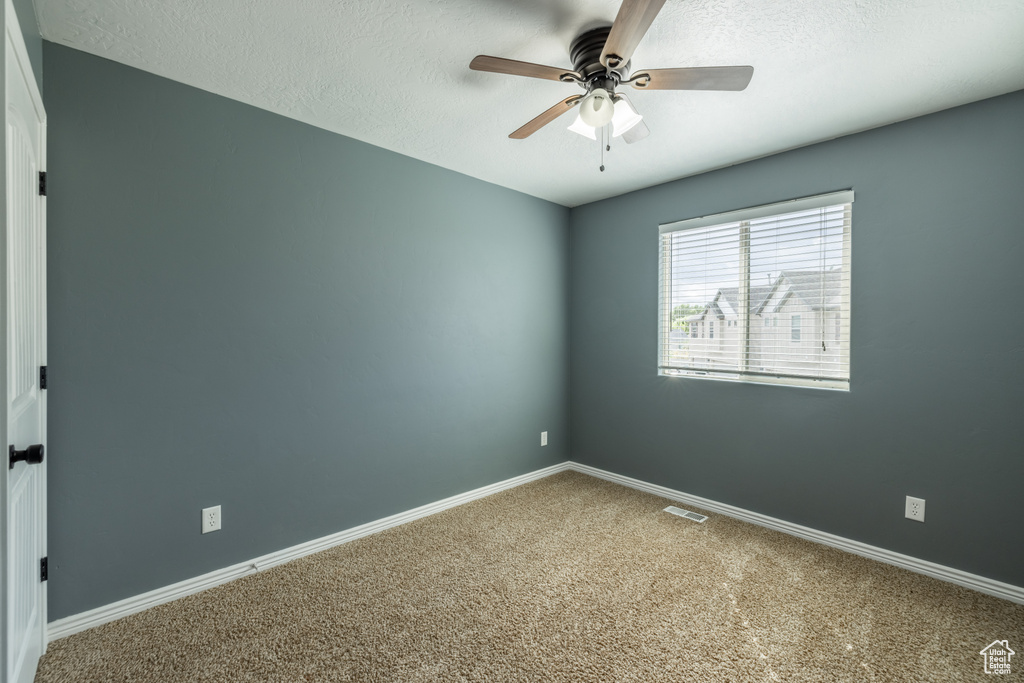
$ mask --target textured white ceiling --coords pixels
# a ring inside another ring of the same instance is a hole
[[[566,130],[574,114],[567,115],[524,141],[509,140],[506,135],[562,98],[580,91],[573,85],[468,70],[472,57],[482,53],[569,68],[568,44],[581,29],[612,22],[618,8],[617,0],[216,0],[35,0],[42,36],[51,40],[569,207],[795,147],[1024,88],[1024,1],[1008,0],[669,0],[633,57],[636,68],[751,64],[756,68],[750,86],[744,92],[627,91],[653,133],[634,145],[614,144],[601,174],[598,145]]]

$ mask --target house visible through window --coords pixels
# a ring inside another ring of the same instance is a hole
[[[851,223],[853,191],[846,191],[661,225],[659,297],[659,372],[664,375],[692,376],[849,389]],[[693,332],[678,345],[670,335],[674,325],[701,326],[700,338]],[[714,322],[723,321],[721,336],[713,345],[704,339],[703,325],[707,323],[708,339],[714,339]]]

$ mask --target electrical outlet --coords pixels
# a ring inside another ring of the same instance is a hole
[[[221,505],[213,507],[202,509],[202,533],[204,534],[221,529]]]
[[[548,442],[548,435],[547,431],[543,431],[545,432],[541,432],[541,446],[546,446]]]
[[[906,518],[916,521],[923,522],[925,521],[925,499],[917,498],[910,496],[906,496],[906,503],[905,514]]]

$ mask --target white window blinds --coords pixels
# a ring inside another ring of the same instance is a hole
[[[685,375],[849,389],[850,313],[850,238],[853,191],[845,191],[689,220],[660,226],[659,372],[669,375]]]

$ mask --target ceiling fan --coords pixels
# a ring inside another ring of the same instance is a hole
[[[613,137],[622,137],[625,142],[632,143],[647,137],[649,130],[636,110],[624,95],[615,91],[617,86],[628,84],[639,90],[703,90],[740,91],[746,88],[753,74],[752,66],[701,67],[635,70],[630,74],[630,58],[666,0],[624,0],[612,26],[586,31],[575,38],[570,45],[571,70],[485,55],[476,56],[469,65],[472,70],[525,76],[577,84],[587,92],[562,100],[509,135],[513,139],[525,139],[569,110],[579,106],[579,116],[569,129],[596,140],[598,131],[605,135],[605,126],[611,124]]]

